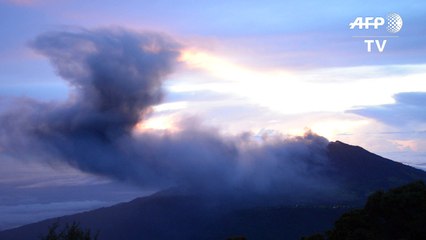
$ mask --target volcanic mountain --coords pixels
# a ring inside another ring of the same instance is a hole
[[[91,229],[100,233],[99,239],[103,240],[134,239],[225,239],[231,236],[245,236],[249,239],[298,239],[302,236],[321,231],[331,227],[334,221],[344,212],[351,208],[359,206],[366,198],[368,194],[380,189],[387,189],[418,180],[426,181],[426,172],[379,156],[357,146],[352,146],[338,141],[329,143],[326,149],[326,155],[328,159],[328,166],[321,172],[329,177],[339,188],[332,194],[319,195],[315,194],[297,195],[299,199],[286,195],[262,195],[254,197],[242,194],[216,194],[212,195],[182,188],[171,189],[125,203],[68,216],[43,221],[0,232],[0,240],[35,240],[47,232],[48,226],[57,221],[61,223],[79,222],[82,227]]]

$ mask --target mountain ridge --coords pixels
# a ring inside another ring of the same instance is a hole
[[[249,239],[294,239],[330,228],[334,221],[339,216],[348,209],[361,204],[371,192],[381,189],[386,189],[417,180],[426,180],[426,173],[421,170],[387,159],[359,147],[337,141],[328,143],[326,150],[328,164],[324,174],[328,174],[331,180],[343,186],[333,199],[301,199],[297,202],[278,199],[281,201],[269,201],[268,196],[261,196],[255,200],[245,199],[246,195],[236,195],[212,196],[184,190],[177,188],[159,192],[147,197],[137,198],[131,201],[72,215],[47,220],[0,232],[0,240],[36,239],[47,231],[48,226],[58,220],[62,223],[77,221],[83,226],[100,232],[100,239],[104,240],[123,239],[130,240],[135,239],[222,239],[235,235],[244,235]],[[279,198],[284,196],[273,196]]]

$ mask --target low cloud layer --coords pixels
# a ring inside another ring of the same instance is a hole
[[[146,118],[152,106],[160,103],[163,97],[162,84],[178,61],[180,46],[170,38],[157,33],[137,33],[120,29],[82,30],[63,32],[52,32],[41,35],[31,44],[37,51],[49,58],[60,76],[69,84],[72,93],[65,102],[42,102],[31,99],[22,99],[2,104],[0,116],[0,150],[16,159],[34,161],[64,162],[82,171],[146,187],[164,188],[178,186],[215,191],[233,190],[252,191],[267,194],[271,192],[282,194],[333,188],[323,173],[327,161],[326,152],[327,140],[309,132],[303,137],[286,138],[278,134],[265,136],[254,136],[248,133],[243,133],[237,136],[223,136],[215,129],[205,127],[194,119],[183,120],[178,132],[135,132],[135,126]]]

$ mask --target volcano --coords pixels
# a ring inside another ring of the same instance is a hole
[[[381,157],[357,146],[353,146],[338,141],[328,143],[326,150],[327,167],[321,172],[329,177],[340,189],[332,194],[318,195],[317,194],[294,197],[286,195],[263,195],[255,197],[244,195],[228,193],[212,195],[183,188],[175,188],[159,192],[147,197],[138,198],[132,201],[90,211],[43,221],[0,232],[0,240],[36,240],[42,235],[47,233],[48,226],[55,222],[64,223],[79,222],[82,227],[91,229],[99,232],[99,239],[103,240],[170,239],[225,239],[231,236],[244,236],[248,239],[298,239],[302,236],[323,231],[331,227],[335,220],[343,213],[354,207],[358,207],[365,201],[367,196],[377,190],[384,190],[418,180],[426,181],[426,173],[421,170]]]

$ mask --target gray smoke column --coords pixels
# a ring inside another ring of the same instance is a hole
[[[327,160],[325,152],[328,140],[310,133],[303,137],[287,138],[278,135],[265,137],[261,141],[246,133],[236,136],[223,136],[190,120],[185,123],[182,131],[174,133],[150,133],[134,134],[132,130],[150,110],[151,106],[160,103],[162,98],[162,82],[172,70],[177,61],[180,46],[168,37],[153,33],[136,33],[120,29],[86,30],[47,33],[38,37],[32,44],[35,49],[49,58],[61,77],[69,83],[71,90],[69,98],[64,102],[45,103],[29,99],[16,101],[12,107],[3,107],[0,116],[0,147],[5,153],[21,159],[65,162],[70,165],[83,171],[143,186],[159,187],[182,186],[212,190],[236,189],[264,193],[273,192],[294,193],[295,189],[317,190],[329,185],[322,173]]]

